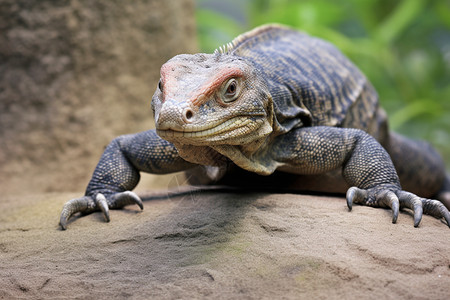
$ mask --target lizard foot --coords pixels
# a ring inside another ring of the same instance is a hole
[[[62,210],[60,218],[60,225],[63,230],[67,230],[67,223],[71,216],[79,212],[83,214],[88,214],[97,211],[102,211],[104,217],[107,222],[110,222],[109,209],[117,209],[132,204],[137,204],[142,210],[143,206],[142,199],[134,193],[130,191],[126,191],[121,193],[112,194],[105,196],[104,194],[98,193],[95,198],[88,196],[72,199],[65,203]]]
[[[421,198],[412,193],[396,189],[389,189],[375,188],[366,190],[355,187],[351,187],[347,192],[346,197],[347,201],[347,205],[350,211],[352,210],[352,204],[355,203],[375,207],[391,208],[393,215],[392,222],[396,223],[400,208],[410,208],[414,213],[414,227],[418,227],[422,218],[423,213],[438,218],[444,218],[448,226],[450,227],[450,213],[446,207],[440,202],[436,200]]]

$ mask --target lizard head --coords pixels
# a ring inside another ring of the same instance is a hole
[[[177,55],[161,67],[161,78],[152,100],[152,108],[154,112],[157,134],[176,145],[212,146],[217,145],[238,145],[242,146],[259,144],[268,135],[272,132],[273,112],[272,99],[265,81],[257,69],[240,57],[222,54],[197,54],[193,55]]]

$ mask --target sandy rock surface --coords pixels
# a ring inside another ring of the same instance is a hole
[[[447,299],[450,294],[450,230],[439,220],[425,216],[419,229],[414,227],[411,215],[407,212],[401,213],[397,224],[391,224],[389,210],[357,206],[349,213],[343,198],[320,196],[285,194],[247,194],[210,192],[166,199],[144,201],[144,211],[134,207],[111,212],[111,223],[105,223],[99,213],[73,219],[65,232],[58,228],[59,213],[65,201],[80,195],[64,193],[43,194],[23,197],[9,197],[0,201],[0,299],[24,298],[59,299],[67,298],[98,299],[295,299]]]

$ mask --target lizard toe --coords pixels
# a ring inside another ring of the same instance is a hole
[[[399,209],[399,199],[395,194],[395,193],[391,191],[384,192],[386,193],[381,194],[378,200],[378,202],[379,206],[384,207],[389,207],[392,211],[392,223],[396,223],[397,219],[398,219]]]
[[[99,207],[102,212],[106,222],[109,222],[110,220],[109,209],[106,197],[103,194],[99,193],[98,193],[96,197],[97,206]]]
[[[85,197],[76,198],[72,199],[65,203],[62,210],[60,217],[60,225],[62,230],[67,230],[67,223],[73,214],[78,213],[78,212],[83,213],[89,213],[96,210],[97,205],[96,204],[92,197],[84,196]]]
[[[400,206],[403,208],[404,207],[411,209],[414,213],[414,227],[418,227],[421,221],[423,213],[423,207],[421,198],[412,193],[407,192],[403,191],[398,191],[397,194],[399,198],[400,202]]]
[[[352,187],[350,188],[349,188],[346,194],[346,195],[347,206],[350,212],[352,209],[353,203],[356,203],[363,204],[365,199],[367,198],[367,191],[356,187]]]
[[[438,218],[443,218],[445,219],[448,226],[450,227],[450,213],[448,209],[444,206],[444,204],[437,200],[421,198],[424,213],[432,216]]]
[[[141,199],[138,195],[133,192],[129,191],[125,191],[125,192],[115,194],[110,197],[109,203],[109,207],[112,208],[116,209],[117,208],[121,208],[127,205],[130,205],[135,204],[139,206],[142,211],[143,209],[143,203]]]

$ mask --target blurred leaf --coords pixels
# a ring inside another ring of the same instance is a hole
[[[389,119],[390,127],[395,130],[404,124],[418,116],[425,114],[431,114],[434,116],[438,115],[438,113],[442,108],[435,102],[428,99],[419,99],[400,110],[395,113],[391,114]],[[432,109],[429,108],[432,107]]]
[[[386,45],[390,43],[398,37],[403,31],[406,27],[412,23],[417,16],[423,9],[425,4],[425,0],[403,0],[396,8],[391,14],[378,28],[375,33],[375,38],[382,42]]]
[[[280,23],[300,28],[303,27],[310,27],[316,24],[329,25],[339,22],[342,18],[344,7],[334,2],[322,0],[310,1],[274,0],[257,1],[252,1],[252,8],[250,12],[252,27],[267,23]]]
[[[436,5],[435,6],[435,11],[437,15],[443,23],[445,23],[447,27],[450,27],[450,1],[435,1]]]

